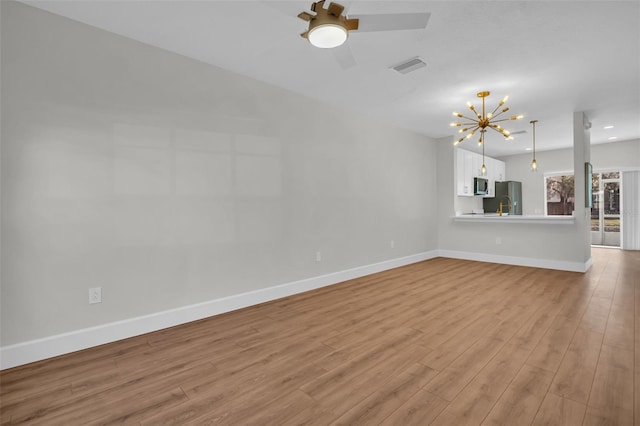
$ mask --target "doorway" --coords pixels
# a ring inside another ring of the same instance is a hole
[[[593,206],[591,209],[591,244],[596,245],[614,247],[620,247],[621,216],[620,215],[621,198],[620,171],[613,172],[593,173],[592,177],[593,191]]]

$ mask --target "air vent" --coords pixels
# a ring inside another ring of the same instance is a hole
[[[513,135],[524,134],[528,132],[525,130],[521,130],[519,131],[512,132],[509,134]]]
[[[421,68],[426,67],[426,63],[419,57],[415,57],[396,65],[390,68],[402,74],[406,74]]]

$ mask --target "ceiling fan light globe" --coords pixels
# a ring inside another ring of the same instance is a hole
[[[346,40],[348,36],[347,30],[342,26],[334,24],[325,24],[317,26],[310,31],[308,37],[309,40],[312,45],[319,48],[334,48],[343,44]]]

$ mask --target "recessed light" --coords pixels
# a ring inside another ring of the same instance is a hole
[[[526,151],[530,151],[533,149],[530,147],[525,148]]]
[[[611,136],[613,137],[609,137],[608,140],[614,140],[618,138],[615,136]]]
[[[606,126],[605,126],[602,128],[606,130],[611,129],[615,127],[612,125],[608,125]]]

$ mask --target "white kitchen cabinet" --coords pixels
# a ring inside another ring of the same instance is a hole
[[[506,168],[505,162],[489,157],[485,157],[485,162],[487,169],[487,176],[488,180],[489,188],[488,194],[483,197],[486,198],[491,198],[495,197],[495,182],[498,182],[506,180],[505,172]]]
[[[462,196],[473,196],[473,153],[460,149],[456,149],[456,175],[457,195]]]
[[[487,170],[485,176],[488,181],[488,193],[482,197],[486,198],[491,198],[495,196],[494,191],[495,193],[495,173],[497,160],[490,157],[485,157],[485,165]]]
[[[494,176],[495,180],[500,182],[502,181],[506,181],[506,163],[502,161],[498,160],[494,160],[496,163],[495,172]]]
[[[483,163],[482,156],[474,153],[472,153],[473,157],[472,164],[473,162],[472,174],[473,172],[473,177],[482,177],[482,165]]]
[[[505,162],[486,156],[484,158],[484,163],[487,169],[487,173],[483,176],[481,170],[483,162],[482,155],[462,149],[456,148],[456,191],[458,196],[474,196],[474,177],[483,177],[488,178],[489,188],[489,193],[483,197],[488,198],[495,197],[495,181],[506,181]]]

